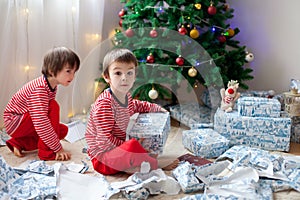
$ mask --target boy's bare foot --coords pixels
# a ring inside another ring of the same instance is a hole
[[[162,168],[162,169],[166,171],[170,171],[174,169],[178,166],[180,161],[177,159],[175,160],[170,164]]]
[[[19,157],[23,157],[24,156],[20,150],[15,147],[13,147],[13,152],[15,156]]]

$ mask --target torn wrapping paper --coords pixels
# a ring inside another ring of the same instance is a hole
[[[11,187],[13,182],[17,180],[19,177],[19,175],[15,172],[13,168],[7,164],[3,157],[0,155],[0,192],[0,199],[5,199],[5,197],[8,197],[9,193],[10,190],[11,192]]]
[[[292,188],[299,192],[300,192],[300,156],[289,156],[284,157],[280,155],[275,154],[271,154],[267,151],[262,150],[257,148],[253,148],[245,146],[235,146],[226,151],[225,153],[218,157],[216,161],[221,160],[227,160],[225,159],[231,160],[233,164],[233,168],[241,166],[248,166],[256,170],[260,177],[265,177],[276,180],[281,180],[282,187],[286,188],[286,182]],[[278,186],[272,186],[272,188],[279,187],[280,182],[273,182]]]
[[[190,193],[202,190],[204,190],[204,183],[200,182],[198,178],[195,176],[196,166],[193,165],[188,162],[181,162],[178,167],[175,168],[172,172],[172,174],[178,182],[181,188],[184,193]]]
[[[6,146],[6,141],[10,139],[11,138],[6,132],[4,128],[1,130],[0,131],[0,146]]]
[[[0,182],[0,199],[14,199],[23,200],[32,199],[57,199],[57,184],[61,181],[69,180],[71,177],[64,177],[64,180],[57,180],[58,175],[54,176],[54,167],[46,164],[45,161],[35,160],[29,160],[21,164],[20,166],[13,168],[7,165],[4,159],[0,156],[0,162],[1,168],[0,175],[1,173]],[[66,165],[65,164],[64,169],[71,173],[70,170],[83,173],[84,170],[87,170],[86,167],[87,164],[80,164],[70,163]],[[73,184],[78,185],[78,182],[73,182]],[[72,174],[72,178],[77,175]]]
[[[285,151],[289,151],[290,145],[290,141],[291,119],[281,117],[277,118],[263,117],[252,117],[240,116],[238,112],[235,111],[228,113],[225,112],[220,109],[218,109],[215,114],[214,123],[214,129],[219,133],[225,137],[230,141],[230,146],[237,145],[245,145],[251,147],[256,147],[267,150]]]
[[[141,172],[137,172],[132,175],[126,180],[119,182],[115,182],[111,183],[111,187],[117,190],[117,189],[121,190],[122,194],[128,199],[147,199],[150,195],[154,195],[158,194],[165,193],[169,195],[175,195],[179,193],[180,189],[179,185],[174,178],[168,176],[160,169],[150,171],[150,164],[144,161],[141,165]]]
[[[169,113],[142,113],[137,116],[137,117],[133,124],[128,125],[131,127],[127,132],[128,139],[135,138],[137,139],[144,138],[143,142],[142,143],[143,147],[151,153],[160,154],[162,154],[168,135],[170,131],[170,117]]]
[[[74,172],[80,173],[82,174],[86,172],[89,168],[88,164],[83,161],[82,162],[81,160],[82,164],[77,164],[73,162],[68,164],[66,164],[67,171],[68,170]]]
[[[216,194],[197,194],[189,196],[179,199],[182,200],[242,200],[242,199],[232,195],[228,196],[224,196]]]
[[[226,151],[229,147],[229,140],[228,140],[217,132],[212,129],[208,128],[204,128],[206,129],[200,129],[186,130],[182,132],[182,145],[197,156],[200,156],[206,158],[213,158],[217,157]]]
[[[246,197],[250,199],[261,199],[259,193],[258,195],[256,189],[258,185],[259,176],[255,169],[248,167],[242,167],[232,168],[230,161],[222,161],[216,162],[198,167],[195,175],[205,184],[205,194],[217,194],[223,196],[228,196],[232,195],[241,198]],[[273,192],[270,190],[270,195]]]
[[[225,196],[221,194],[209,194],[205,193],[203,194],[197,194],[181,198],[181,200],[254,200],[249,197],[245,195],[246,196],[239,197],[235,195],[231,194],[227,196]],[[257,186],[256,189],[258,195],[258,199],[267,200],[271,200],[273,199],[272,192],[270,188],[270,185],[259,181],[259,184],[255,185]]]
[[[57,191],[56,191],[58,199],[65,199],[69,200],[78,199],[92,199],[90,200],[99,199],[109,199],[113,195],[120,191],[112,188],[111,188],[109,183],[103,175],[99,174],[97,176],[93,176],[85,175],[67,170],[67,167],[59,163],[53,165],[55,173],[57,187]]]
[[[43,174],[34,173],[28,172],[27,172],[24,174],[12,184],[11,190],[9,191],[11,200],[12,199],[24,200],[33,199],[44,199],[48,198],[50,199],[54,199],[56,195],[56,180],[54,176],[47,176]]]
[[[280,117],[281,108],[281,104],[280,103],[277,99],[273,99],[261,97],[241,97],[237,100],[237,104],[238,112],[241,116],[256,117]]]
[[[56,194],[56,180],[54,176],[48,176],[48,170],[44,171],[47,173],[39,173],[42,172],[38,166],[35,170],[33,166],[36,164],[32,161],[32,165],[26,168],[32,171],[32,172],[24,170],[22,176],[19,176],[13,168],[7,165],[3,158],[1,156],[0,160],[1,166],[0,193],[0,199],[16,199],[20,200],[35,199],[39,199],[54,198]],[[4,185],[6,187],[1,187]]]
[[[178,183],[182,183],[184,175],[180,176],[180,172],[189,168],[193,168],[194,173],[190,173],[192,179],[196,180],[200,183],[194,185],[196,186],[200,184],[204,187],[200,190],[204,190],[204,194],[200,194],[192,195],[182,199],[188,200],[201,199],[217,199],[215,200],[225,199],[232,200],[243,199],[247,200],[258,199],[272,200],[272,191],[270,185],[260,182],[258,174],[253,168],[247,167],[232,168],[232,163],[225,160],[204,165],[200,166],[194,166],[187,162],[183,163],[174,170],[173,173],[179,168],[182,169],[174,173],[181,178]],[[200,189],[192,191],[197,193]]]
[[[37,160],[27,160],[17,167],[14,167],[14,169],[17,173],[22,174],[27,173],[25,172],[37,173],[46,175],[50,175],[53,176],[54,174],[54,170],[52,166],[48,165],[47,165],[45,161]]]

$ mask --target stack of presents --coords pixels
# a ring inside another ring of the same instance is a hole
[[[215,112],[210,106],[208,97],[203,98],[205,105],[200,105],[196,103],[189,103],[181,105],[177,105],[170,108],[170,112],[172,117],[191,129],[183,132],[183,145],[196,155],[211,158],[220,155],[221,150],[214,147],[222,146],[224,151],[235,145],[244,145],[271,151],[279,151],[288,152],[290,148],[290,142],[300,143],[300,130],[299,132],[300,121],[298,116],[290,116],[284,110],[284,97],[280,95],[273,96],[273,91],[248,91],[241,94],[240,98],[236,102],[234,109],[230,112],[226,112],[218,108]],[[202,149],[206,149],[208,155],[206,155]],[[214,143],[208,142],[211,138]],[[196,114],[195,110],[200,113]],[[213,116],[210,112],[214,112]]]
[[[219,107],[214,111],[209,105],[189,104],[177,105],[170,108],[171,116],[191,129],[183,131],[182,139],[182,143],[193,155],[208,159],[211,163],[195,167],[195,163],[190,163],[186,162],[179,165],[173,172],[174,177],[177,179],[184,193],[201,192],[201,193],[183,198],[186,200],[193,199],[237,199],[246,197],[250,199],[273,199],[273,193],[281,191],[293,189],[300,193],[300,160],[298,156],[280,154],[280,152],[289,152],[291,142],[299,143],[299,116],[291,116],[285,110],[285,97],[282,95],[274,95],[273,91],[250,91],[241,94],[237,100],[232,111],[227,112]],[[202,112],[199,116],[195,110]],[[193,117],[197,121],[191,121]],[[213,116],[210,112],[214,112]]]
[[[206,105],[202,106],[196,103],[183,104],[170,107],[170,116],[165,113],[140,114],[134,121],[133,125],[128,132],[129,137],[144,137],[151,141],[143,145],[153,152],[162,153],[170,128],[169,117],[172,117],[191,129],[182,131],[182,145],[189,150],[192,156],[197,156],[209,162],[199,165],[195,162],[182,160],[177,168],[172,171],[173,176],[179,184],[182,191],[188,194],[184,199],[245,199],[273,199],[273,192],[293,189],[300,192],[300,159],[296,156],[275,154],[271,152],[288,152],[290,148],[290,142],[297,142],[298,137],[296,130],[291,128],[297,126],[297,117],[291,117],[284,109],[284,95],[274,96],[274,91],[251,91],[242,93],[236,102],[233,111],[227,112],[221,108],[213,109]]]

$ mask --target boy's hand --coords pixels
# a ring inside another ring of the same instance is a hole
[[[70,160],[71,156],[72,155],[68,152],[64,151],[64,149],[60,150],[60,151],[56,153],[56,157],[55,160],[64,161]]]
[[[160,112],[168,112],[166,109],[162,108],[161,107]]]
[[[146,138],[139,138],[138,141],[141,145],[145,139]]]

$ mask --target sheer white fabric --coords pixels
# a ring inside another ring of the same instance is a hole
[[[61,108],[61,121],[68,122],[70,115],[78,114],[87,110],[94,100],[94,80],[102,73],[99,69],[101,61],[101,51],[106,52],[103,42],[110,39],[114,33],[114,29],[119,27],[118,23],[119,21],[118,12],[121,7],[119,0],[12,0],[1,0],[0,5],[0,82],[1,87],[0,104],[0,127],[4,126],[2,115],[6,105],[13,94],[23,85],[27,82],[41,75],[41,68],[43,57],[47,50],[55,46],[66,46],[77,52],[81,60],[82,64],[80,69],[77,73],[75,79],[71,85],[67,87],[59,86],[57,98]]]

